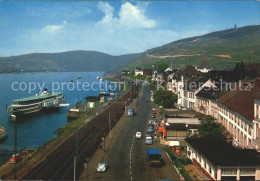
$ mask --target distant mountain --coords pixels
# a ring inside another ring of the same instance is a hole
[[[0,73],[17,72],[37,72],[50,71],[48,72],[57,71],[110,71],[116,69],[125,65],[129,63],[139,56],[139,54],[131,54],[118,56],[114,56],[107,54],[99,52],[93,51],[85,51],[79,50],[81,51],[72,51],[57,53],[35,53],[17,56],[5,57],[0,57]]]
[[[167,63],[169,66],[171,63],[176,67],[181,67],[187,64],[191,64],[201,66],[205,66],[212,67],[216,69],[225,69],[234,68],[235,64],[242,61],[247,64],[248,63],[260,63],[260,25],[256,25],[254,26],[247,26],[239,28],[234,28],[226,30],[214,32],[200,36],[193,37],[180,40],[172,42],[162,46],[147,50],[144,55],[140,57],[135,61],[132,62],[125,67],[132,69],[137,66],[145,68],[151,67],[151,65],[157,65],[163,63]]]

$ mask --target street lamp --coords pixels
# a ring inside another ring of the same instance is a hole
[[[89,158],[87,156],[86,161],[87,173],[87,178],[86,178],[88,181],[88,166]]]

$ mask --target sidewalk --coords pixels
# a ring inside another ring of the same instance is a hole
[[[81,174],[79,178],[79,180],[93,180],[96,173],[97,166],[99,161],[102,160],[106,160],[110,152],[112,146],[115,142],[117,139],[117,137],[121,130],[125,122],[128,118],[125,113],[124,115],[111,130],[111,131],[105,138],[105,144],[104,146],[103,144],[103,149],[105,145],[105,150],[106,151],[99,149],[98,148],[90,159],[89,157],[88,164],[84,164],[84,169]],[[141,89],[139,95],[130,105],[136,107],[137,103],[138,103],[141,96],[142,96],[143,90],[144,89]]]

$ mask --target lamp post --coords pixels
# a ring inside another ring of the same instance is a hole
[[[88,180],[88,166],[89,158],[87,156],[86,161],[86,165],[87,173],[86,180]]]

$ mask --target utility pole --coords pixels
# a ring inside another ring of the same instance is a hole
[[[75,181],[76,179],[76,156],[74,156],[74,179],[73,180]]]
[[[15,156],[14,161],[15,159],[14,164],[15,162],[14,166],[14,170],[15,180],[17,180],[17,131],[16,122],[14,122],[15,132],[14,131],[15,136],[15,140],[14,140],[15,142],[14,153]]]
[[[78,136],[79,129],[77,125],[76,130],[76,155],[74,157],[74,181],[75,181],[77,172],[76,172],[78,161],[78,138],[79,134]]]
[[[110,120],[111,122],[110,117],[110,111],[109,113],[109,131],[110,129],[109,133],[110,139],[110,145],[111,143],[111,124]]]
[[[104,145],[104,153],[105,151],[105,131],[104,134],[102,135],[104,135],[103,139]]]

